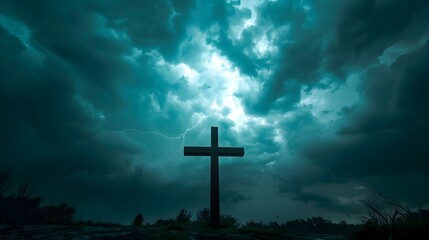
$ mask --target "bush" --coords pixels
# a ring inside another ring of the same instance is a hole
[[[173,222],[174,224],[174,220],[172,219],[165,220],[163,219],[158,219],[153,225],[153,226],[160,227],[165,227],[172,224]]]
[[[202,225],[207,225],[209,223],[210,219],[210,212],[208,208],[202,208],[204,209],[200,209],[197,213],[196,220],[195,222]]]
[[[12,224],[17,225],[30,224],[34,224],[39,222],[38,212],[40,203],[43,200],[39,197],[34,197],[22,198],[14,196],[8,196],[6,197],[0,196],[0,224]]]
[[[73,207],[69,206],[65,203],[63,203],[58,206],[47,206],[39,209],[37,214],[38,214],[40,221],[43,224],[70,224],[73,220],[76,211]]]
[[[262,228],[263,226],[262,221],[258,222],[259,223],[252,221],[254,220],[250,220],[250,222],[247,222],[245,226],[245,227],[258,228]]]
[[[191,222],[192,215],[191,212],[187,212],[186,210],[182,209],[181,210],[177,216],[176,218],[176,222],[187,223]]]
[[[239,227],[238,220],[231,215],[221,215],[220,220],[220,227],[222,228],[226,228],[235,229]]]
[[[144,219],[141,213],[140,213],[136,215],[133,221],[133,224],[132,225],[136,227],[141,227],[143,225],[144,221]]]
[[[11,189],[10,178],[10,171],[0,173],[0,224],[24,225],[33,224],[68,224],[72,222],[75,214],[75,209],[72,207],[64,203],[58,206],[52,206],[40,207],[42,197],[36,197],[32,196],[32,192],[30,189],[30,185],[28,181],[23,183],[18,186],[18,191],[16,195],[8,195],[6,196],[3,194]]]

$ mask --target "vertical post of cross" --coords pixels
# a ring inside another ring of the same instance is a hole
[[[219,167],[218,136],[218,127],[211,127],[211,189],[210,200],[211,198],[210,205],[210,215],[211,223],[215,225],[214,227],[218,227],[220,220],[220,209],[219,176]]]
[[[236,157],[244,157],[244,148],[230,147],[219,147],[218,142],[218,127],[211,127],[211,147],[184,146],[184,156],[211,156],[211,166],[210,189],[210,221],[212,226],[216,228],[220,226],[220,204],[219,181],[219,156]]]

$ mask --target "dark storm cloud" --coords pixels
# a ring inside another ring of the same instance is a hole
[[[322,185],[318,187],[326,191],[315,191],[316,193],[309,191],[305,191],[301,189],[297,189],[296,196],[293,200],[302,201],[309,205],[322,209],[328,209],[329,211],[336,212],[342,215],[356,214],[360,214],[362,211],[361,202],[359,202],[365,198],[361,196],[356,196],[347,192],[343,190],[340,194],[331,188],[324,189]],[[338,197],[338,195],[343,195],[342,197]]]
[[[428,42],[422,48],[402,56],[390,67],[382,66],[372,67],[367,71],[366,76],[362,83],[363,94],[367,100],[366,104],[352,110],[348,117],[349,122],[339,130],[338,135],[334,140],[320,139],[313,141],[302,150],[303,155],[311,159],[319,160],[326,164],[338,179],[361,179],[369,176],[377,178],[367,182],[368,185],[378,186],[378,190],[388,192],[393,196],[407,202],[411,205],[416,205],[415,199],[410,199],[410,195],[419,195],[426,199],[428,197],[426,189],[429,179],[423,178],[412,184],[414,193],[409,193],[405,188],[397,187],[392,189],[392,186],[402,186],[409,180],[410,174],[417,175],[426,173],[429,169],[426,137],[429,132],[429,117],[426,104],[429,100],[423,89],[428,89],[426,78],[428,74]],[[385,178],[392,179],[381,182]]]
[[[270,61],[269,70],[273,72],[268,78],[263,80],[263,88],[261,96],[256,102],[248,99],[246,104],[250,112],[261,113],[278,110],[287,111],[294,109],[301,98],[300,94],[303,87],[307,87],[307,91],[322,78],[325,70],[339,75],[343,78],[347,76],[348,69],[343,69],[347,66],[359,65],[365,66],[376,61],[378,56],[382,54],[385,49],[402,39],[422,38],[426,32],[424,25],[427,1],[422,0],[412,4],[401,1],[370,1],[328,2],[307,2],[312,9],[306,12],[301,3],[290,1],[268,1],[261,4],[257,9],[258,17],[258,26],[264,26],[269,29],[266,36],[270,36],[269,32],[280,33],[279,29],[289,29],[276,39],[271,36],[279,50],[279,54],[271,57],[275,59]]]
[[[9,56],[2,57],[1,71],[2,77],[1,102],[4,115],[2,119],[5,136],[2,146],[8,152],[24,154],[28,151],[18,151],[24,141],[19,137],[27,138],[28,147],[32,150],[33,144],[42,149],[45,141],[55,143],[58,138],[74,138],[82,136],[89,131],[94,122],[88,113],[78,103],[74,98],[74,92],[73,75],[61,75],[70,72],[68,68],[51,56],[47,56],[42,67],[34,62],[34,52],[26,47],[17,37],[11,36],[2,26],[1,30],[2,34],[2,52],[10,52]]]
[[[378,56],[382,54],[384,50],[396,42],[403,39],[421,38],[427,32],[423,22],[427,21],[428,5],[429,1],[425,0],[414,1],[411,5],[409,2],[394,0],[368,0],[358,1],[349,1],[339,10],[337,26],[335,32],[336,38],[331,42],[327,52],[327,69],[334,72],[344,74],[348,70],[343,68],[349,65],[360,64],[369,64],[374,62]]]
[[[310,19],[318,17],[310,15],[299,2],[289,1],[268,1],[261,4],[257,9],[258,16],[257,21],[259,26],[263,26],[266,30],[266,35],[273,45],[277,47],[278,54],[270,57],[269,65],[265,66],[270,73],[268,77],[262,81],[262,90],[260,98],[256,102],[248,101],[247,103],[249,111],[260,114],[266,113],[270,111],[290,111],[294,109],[299,101],[302,87],[310,86],[319,81],[321,77],[319,69],[321,66],[322,58],[323,34],[326,34],[321,28],[325,20],[319,19]]]
[[[196,12],[196,18],[199,19],[198,25],[201,30],[206,30],[216,24],[218,24],[222,30],[226,30],[237,13],[239,14],[239,19],[248,15],[248,10],[241,11],[236,8],[240,3],[237,1],[215,1],[198,1],[197,4],[200,11]]]
[[[234,44],[234,41],[230,39],[225,31],[220,31],[217,37],[217,40],[210,40],[209,43],[212,42],[220,49],[222,54],[228,57],[228,59],[234,63],[240,70],[244,74],[255,77],[257,76],[258,62],[254,60],[256,60],[255,55],[249,57],[249,54],[245,54],[245,51],[250,49],[248,48],[253,45],[251,36],[248,36],[249,31],[244,32],[243,35],[244,35],[239,43]]]
[[[429,115],[424,103],[429,102],[428,95],[423,91],[429,87],[425,77],[429,74],[428,65],[429,44],[427,43],[422,48],[402,56],[390,67],[382,66],[370,68],[362,85],[367,104],[349,116],[350,122],[339,131],[338,139],[331,142],[320,143],[320,147],[313,146],[304,151],[310,156],[321,159],[331,165],[335,171],[350,177],[358,177],[372,175],[386,175],[410,172],[423,172],[429,170],[427,147],[425,139],[428,132]]]
[[[251,28],[245,29],[240,33],[240,38],[236,39],[230,33],[231,28],[240,26],[252,17],[251,9],[246,8],[238,9],[239,1],[233,1],[229,2],[223,1],[215,1],[213,2],[207,1],[205,2],[200,2],[202,10],[201,12],[204,12],[203,20],[200,24],[200,29],[212,28],[212,32],[207,38],[207,42],[215,45],[222,55],[227,57],[238,69],[239,67],[241,73],[254,77],[257,77],[257,70],[263,66],[266,59],[258,59],[257,55],[253,52],[252,48],[255,44],[255,40],[259,38],[260,30],[257,26]]]
[[[251,198],[249,197],[244,196],[243,194],[238,191],[234,190],[229,190],[222,193],[221,192],[222,199],[221,197],[221,202],[225,202],[238,203],[242,201],[251,200]]]
[[[194,0],[178,1],[171,1],[165,0],[153,2],[151,1],[137,1],[131,0],[129,1],[108,1],[97,4],[89,4],[93,9],[106,17],[109,25],[115,29],[127,33],[133,44],[140,47],[147,48],[154,48],[158,49],[165,59],[175,61],[177,57],[179,45],[187,36],[187,26],[189,22],[196,4]]]
[[[105,25],[101,16],[87,10],[77,2],[42,1],[23,4],[15,1],[4,3],[3,11],[12,18],[17,18],[28,27],[31,34],[31,45],[47,58],[46,62],[52,62],[52,64],[61,64],[66,70],[57,70],[55,66],[47,66],[46,71],[52,72],[58,80],[53,81],[53,84],[60,84],[56,82],[66,82],[70,84],[65,91],[69,91],[68,96],[74,105],[70,106],[78,111],[84,109],[74,98],[78,97],[81,104],[90,101],[90,105],[102,111],[107,113],[121,107],[121,96],[118,88],[119,80],[130,80],[126,73],[129,68],[124,62],[123,57],[130,49],[126,40],[116,40],[109,37],[107,31],[103,29]],[[49,119],[49,102],[46,109],[37,113],[40,117]],[[58,106],[60,113],[70,112],[67,106]],[[61,98],[65,98],[58,89],[51,94],[57,92]],[[62,101],[54,97],[50,102]],[[57,131],[54,127],[46,131]],[[79,126],[89,125],[82,122]],[[57,122],[63,122],[59,118]]]
[[[22,174],[28,174],[27,178],[34,180],[48,175],[54,178],[69,174],[78,171],[87,171],[93,174],[105,174],[118,167],[114,161],[109,163],[109,159],[125,158],[126,155],[138,154],[140,150],[136,149],[134,144],[120,141],[113,143],[100,143],[93,140],[91,146],[76,143],[76,139],[86,137],[97,130],[99,122],[93,118],[92,113],[83,107],[75,97],[76,77],[67,65],[47,53],[42,67],[32,63],[29,56],[33,50],[21,47],[19,52],[10,55],[9,59],[2,60],[2,82],[1,101],[4,117],[2,117],[2,131],[4,137],[1,144],[3,156],[2,166],[14,166]],[[2,41],[11,41],[6,46],[16,45],[21,42],[16,38],[10,37],[2,37]],[[104,148],[109,148],[108,152],[100,150]]]

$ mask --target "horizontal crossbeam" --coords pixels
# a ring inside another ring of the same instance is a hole
[[[184,155],[187,156],[211,156],[211,147],[195,147],[191,146],[189,147],[184,147]]]
[[[244,148],[228,147],[220,147],[219,146],[218,151],[219,156],[224,156],[239,157],[243,157],[244,155]]]
[[[226,147],[210,148],[212,147],[197,147],[192,146],[188,147],[184,147],[184,155],[187,156],[211,156],[212,153],[218,152],[218,156],[223,156],[240,157],[244,156],[244,148]]]

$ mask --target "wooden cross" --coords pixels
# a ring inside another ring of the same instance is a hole
[[[211,147],[196,147],[192,146],[188,147],[184,147],[184,156],[211,156],[211,165],[210,206],[210,220],[212,225],[216,227],[220,226],[220,218],[219,183],[219,167],[218,160],[219,156],[223,156],[240,157],[244,156],[244,148],[228,147],[218,147],[218,127],[211,127]]]

